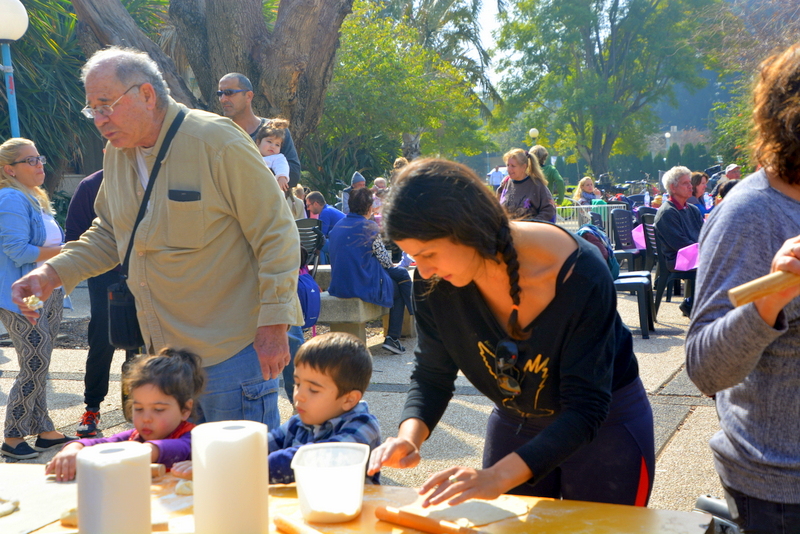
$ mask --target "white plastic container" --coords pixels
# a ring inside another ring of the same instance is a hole
[[[361,512],[366,471],[366,465],[370,452],[369,445],[357,443],[322,443],[301,446],[292,461],[291,466],[294,470],[301,513],[306,522],[337,523],[349,521],[358,516]]]

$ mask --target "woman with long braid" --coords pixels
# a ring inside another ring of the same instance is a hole
[[[423,504],[456,504],[470,498],[491,499],[507,493],[646,506],[652,486],[655,462],[652,412],[639,376],[631,335],[616,312],[616,294],[609,271],[594,246],[551,224],[535,222],[510,222],[497,200],[468,167],[442,160],[418,160],[403,169],[383,210],[385,234],[418,262],[414,283],[418,340],[415,367],[398,434],[373,451],[368,471],[372,475],[382,467],[411,468],[420,462],[420,448],[442,416],[452,396],[457,373],[461,370],[473,385],[496,404],[487,424],[482,470],[454,466],[431,476],[419,490],[427,496]]]

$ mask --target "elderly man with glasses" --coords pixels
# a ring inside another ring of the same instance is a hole
[[[225,75],[219,80],[217,93],[222,107],[223,115],[229,118],[250,135],[254,142],[259,131],[270,126],[271,120],[256,116],[252,108],[252,101],[254,94],[252,85],[249,79],[242,74],[233,72]],[[289,190],[299,183],[301,172],[301,166],[295,146],[289,130],[287,128],[280,152],[286,157],[289,164]]]
[[[665,257],[668,268],[674,270],[679,249],[697,243],[703,224],[703,218],[699,209],[687,201],[692,195],[691,170],[682,166],[676,166],[667,171],[662,178],[663,187],[669,192],[669,199],[663,202],[655,217],[655,228],[662,243],[662,251]],[[691,284],[687,285],[687,297],[680,305],[681,312],[688,317],[691,311],[693,297]]]
[[[62,253],[15,283],[12,294],[16,302],[33,293],[43,300],[59,285],[70,291],[82,280],[109,270],[124,259],[147,184],[155,179],[144,216],[132,237],[134,241],[128,264],[128,286],[135,297],[138,320],[147,351],[152,354],[167,346],[184,348],[201,355],[208,377],[206,391],[199,401],[197,422],[239,419],[261,421],[273,428],[280,423],[277,407],[278,375],[290,360],[287,327],[304,323],[296,291],[300,244],[295,226],[278,187],[251,140],[239,128],[215,114],[188,109],[173,100],[155,62],[142,52],[114,47],[95,53],[81,70],[88,104],[84,112],[108,141],[104,161],[104,178],[95,203],[97,218],[80,240],[67,244]],[[151,172],[172,123],[183,114],[183,120],[161,162],[160,173]],[[36,321],[37,312],[22,307],[29,319]]]

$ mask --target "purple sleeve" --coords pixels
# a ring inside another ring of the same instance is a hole
[[[174,463],[191,459],[191,432],[187,432],[177,439],[151,440],[150,442],[159,447],[159,454],[157,462],[163,464],[169,469]]]
[[[77,441],[86,447],[87,447],[103,443],[108,443],[128,441],[134,430],[130,429],[117,434],[113,435],[109,437],[93,438],[84,438]]]

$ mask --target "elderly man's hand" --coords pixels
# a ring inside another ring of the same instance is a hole
[[[12,286],[11,293],[12,301],[19,306],[21,312],[32,324],[36,324],[39,316],[38,312],[28,307],[27,303],[23,299],[35,295],[43,302],[47,300],[55,289],[61,286],[62,282],[56,271],[48,265],[44,265],[35,269],[15,282]]]
[[[279,325],[262,326],[258,328],[254,343],[254,347],[258,356],[262,371],[263,376],[265,380],[275,379],[279,377],[282,370],[290,361],[290,356],[288,340],[287,324]]]

